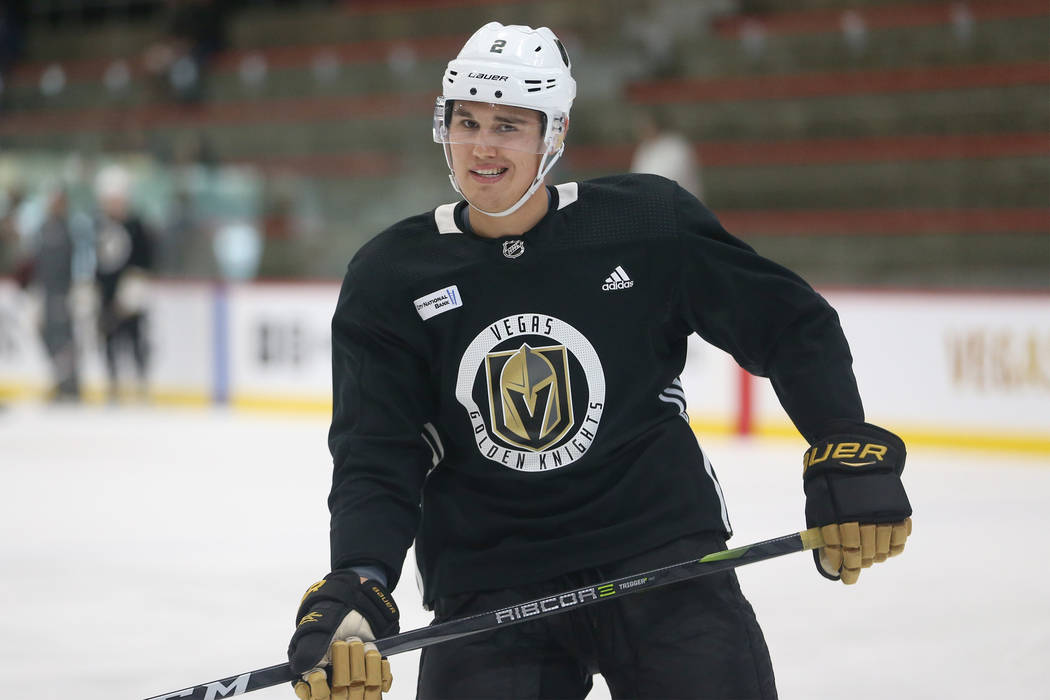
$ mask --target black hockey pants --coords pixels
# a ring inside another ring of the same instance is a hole
[[[422,652],[417,693],[418,700],[527,700],[584,698],[592,687],[592,674],[601,672],[615,700],[687,698],[693,700],[775,699],[777,695],[768,650],[753,611],[741,591],[734,571],[728,571],[660,588],[503,629],[429,647]],[[492,610],[583,586],[672,564],[726,548],[723,537],[705,534],[687,537],[646,553],[597,569],[569,574],[547,582],[499,591],[456,595],[436,601],[436,621]]]

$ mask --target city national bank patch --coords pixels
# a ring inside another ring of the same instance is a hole
[[[427,320],[435,316],[463,305],[462,299],[457,286],[454,285],[421,297],[414,300],[415,308],[423,320]]]

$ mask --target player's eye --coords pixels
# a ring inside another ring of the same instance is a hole
[[[474,129],[478,127],[477,122],[471,119],[463,118],[459,120],[459,127],[467,129]]]

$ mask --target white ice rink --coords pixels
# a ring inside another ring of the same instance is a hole
[[[295,610],[305,587],[328,570],[328,460],[325,419],[150,408],[50,408],[22,405],[0,410],[0,700],[135,700],[284,661]],[[1047,458],[911,447],[905,478],[915,510],[915,531],[903,556],[864,572],[858,585],[849,588],[819,578],[807,553],[742,568],[739,575],[765,631],[784,700],[875,700],[924,698],[1050,698],[1050,597],[1047,593],[1050,468]],[[803,528],[799,465],[803,444],[704,440],[724,487],[739,545]],[[394,594],[403,612],[402,630],[427,624],[410,569]],[[414,698],[417,652],[392,657],[395,682],[389,698]],[[295,698],[288,686],[250,693],[252,699]],[[590,697],[609,697],[600,682]]]

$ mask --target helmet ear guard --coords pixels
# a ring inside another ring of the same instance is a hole
[[[560,150],[564,148],[564,143],[568,128],[569,122],[569,118],[568,114],[558,114],[551,121],[551,129],[549,138],[550,142],[548,150],[553,149]]]

